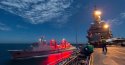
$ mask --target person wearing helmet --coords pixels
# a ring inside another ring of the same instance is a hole
[[[91,54],[92,52],[93,54],[94,48],[93,46],[88,44],[89,45],[85,46],[83,50],[84,50],[84,55],[86,56],[90,56]]]

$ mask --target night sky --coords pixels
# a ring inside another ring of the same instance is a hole
[[[125,37],[125,0],[0,0],[0,43],[27,43],[36,42],[40,36],[45,36],[45,38],[48,42],[51,39],[55,39],[58,41],[59,41],[63,38],[64,38],[71,42],[75,42],[75,38],[76,32],[77,30],[78,38],[78,42],[87,42],[87,37],[86,39],[87,32],[86,32],[93,21],[92,16],[92,12],[94,8],[95,4],[96,5],[98,9],[102,11],[102,20],[110,24],[111,29],[114,37]]]

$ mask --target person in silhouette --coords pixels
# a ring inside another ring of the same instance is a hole
[[[107,48],[106,44],[107,44],[105,39],[102,39],[102,51],[106,53],[107,53]]]

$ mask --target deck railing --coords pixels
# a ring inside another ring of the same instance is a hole
[[[80,58],[79,55],[78,53],[78,55],[73,57],[69,59],[64,63],[62,64],[58,64],[61,65],[93,65],[93,54],[90,54],[92,55],[85,57],[87,58]]]

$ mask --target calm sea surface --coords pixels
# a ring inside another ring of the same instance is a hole
[[[16,61],[11,59],[11,55],[9,54],[8,50],[20,49],[24,49],[28,47],[30,44],[0,44],[0,65],[27,65],[26,63],[28,63],[28,64],[29,65],[33,65],[31,61],[33,60],[25,61],[26,60]],[[27,62],[31,62],[29,63]]]

